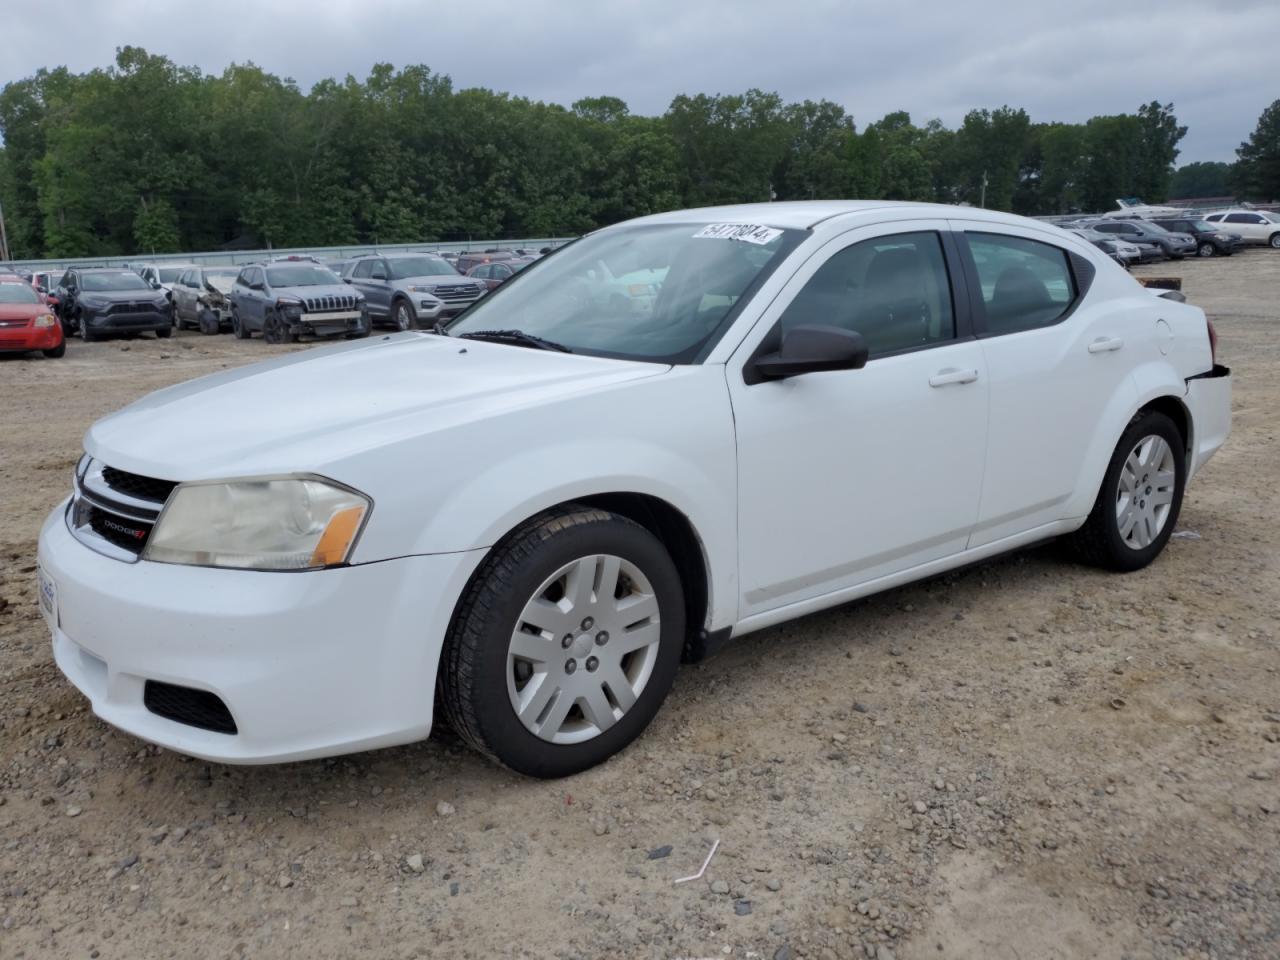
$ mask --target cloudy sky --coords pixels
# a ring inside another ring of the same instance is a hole
[[[452,0],[448,4],[427,0],[205,0],[0,0],[0,84],[28,75],[41,66],[66,65],[76,72],[111,63],[116,46],[132,44],[213,73],[230,63],[251,61],[306,86],[325,76],[365,75],[373,62],[422,63],[453,78],[455,87],[482,86],[566,105],[583,96],[607,94],[623,97],[635,112],[661,113],[677,93],[739,92],[752,86],[781,93],[786,100],[827,98],[842,103],[861,127],[892,110],[907,109],[918,122],[936,116],[952,127],[973,107],[1022,106],[1038,121],[1081,121],[1100,113],[1130,112],[1149,100],[1174,101],[1179,119],[1189,127],[1179,161],[1230,160],[1266,105],[1280,95],[1275,79],[1280,33],[1280,0],[1162,0],[1158,3],[1109,0],[584,0]]]

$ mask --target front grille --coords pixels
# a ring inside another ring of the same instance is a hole
[[[474,298],[480,294],[482,287],[477,284],[460,284],[447,286],[437,286],[433,291],[435,296],[442,301],[453,302]]]
[[[107,466],[102,469],[102,480],[113,490],[130,496],[163,504],[178,483],[174,482],[146,477]]]
[[[109,542],[137,556],[141,554],[154,524],[146,523],[114,513],[96,505],[82,500],[79,505],[82,511],[80,518],[98,535]]]
[[[154,303],[148,302],[122,302],[113,304],[107,309],[106,313],[110,315],[121,314],[152,313],[158,312],[159,308]]]
[[[202,729],[225,734],[237,734],[237,727],[225,703],[216,695],[210,692],[147,679],[144,686],[144,706],[152,713],[173,721]]]
[[[25,327],[30,322],[25,319],[18,319],[16,320],[0,320],[0,328],[6,328]]]
[[[72,505],[67,514],[68,525],[73,535],[90,548],[119,560],[132,562],[141,556],[167,499],[177,485],[175,482],[137,475],[89,460],[78,468]]]
[[[347,295],[327,295],[307,298],[303,301],[308,312],[322,312],[348,310],[356,309],[356,297]]]

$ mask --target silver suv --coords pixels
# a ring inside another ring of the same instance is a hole
[[[432,326],[465,310],[487,291],[486,284],[462,276],[443,258],[435,255],[406,253],[402,254],[375,254],[358,257],[348,263],[343,274],[343,279],[364,294],[372,322],[388,323],[399,330]]]

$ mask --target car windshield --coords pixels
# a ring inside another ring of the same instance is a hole
[[[1266,220],[1274,224],[1280,224],[1280,213],[1259,211],[1259,214]]]
[[[0,303],[13,304],[35,304],[40,303],[39,296],[33,288],[26,284],[12,283],[0,283]]]
[[[289,287],[327,285],[336,285],[341,282],[337,276],[327,269],[317,265],[292,265],[272,267],[266,270],[266,277],[269,285],[273,287]]]
[[[187,266],[178,266],[176,267],[162,267],[158,268],[158,278],[160,283],[171,283],[176,281],[188,268]]]
[[[675,223],[626,226],[590,235],[557,251],[515,282],[504,283],[448,327],[450,335],[514,329],[564,345],[574,352],[654,362],[694,363],[718,340],[735,308],[803,238],[806,232],[740,224]]]
[[[149,285],[139,276],[131,271],[122,271],[106,273],[86,273],[81,275],[81,288],[86,291],[101,291],[150,290]]]
[[[431,257],[414,257],[410,258],[394,258],[389,260],[390,268],[390,279],[397,280],[418,277],[442,275],[457,275],[457,271],[444,260]]]
[[[1215,226],[1201,221],[1191,221],[1187,224],[1190,232],[1207,233],[1212,233],[1217,232]]]

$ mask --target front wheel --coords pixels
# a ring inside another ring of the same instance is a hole
[[[232,313],[232,330],[235,339],[249,339],[250,333],[244,326],[238,310],[233,308]]]
[[[208,336],[220,333],[220,322],[217,316],[212,310],[205,308],[200,313],[198,317],[198,328],[201,334]]]
[[[1280,231],[1271,235],[1268,242],[1271,248],[1276,249],[1280,249]]]
[[[1175,423],[1163,413],[1148,411],[1137,415],[1125,430],[1108,465],[1097,500],[1085,524],[1070,537],[1072,545],[1083,559],[1098,566],[1122,572],[1137,570],[1150,564],[1165,546],[1174,529],[1179,514],[1186,479],[1185,442]]]
[[[57,347],[43,350],[42,352],[44,357],[54,359],[64,357],[66,350],[65,338]]]
[[[404,300],[397,300],[393,307],[392,318],[394,325],[398,331],[406,331],[412,329],[415,325],[415,319],[413,311],[409,304]]]
[[[685,625],[683,589],[676,569],[663,544],[646,529],[621,516],[585,506],[572,506],[529,520],[497,545],[467,587],[446,639],[439,672],[439,698],[452,727],[478,750],[518,772],[539,777],[567,776],[597,765],[632,742],[652,720],[672,685],[682,649]]]
[[[1214,256],[1216,252],[1216,249],[1213,243],[1207,241],[1200,244],[1197,251],[1199,256],[1203,258],[1208,258]]]
[[[173,326],[165,326],[167,327],[156,328],[155,333],[156,337],[161,339],[169,338],[172,334],[173,330]]]

